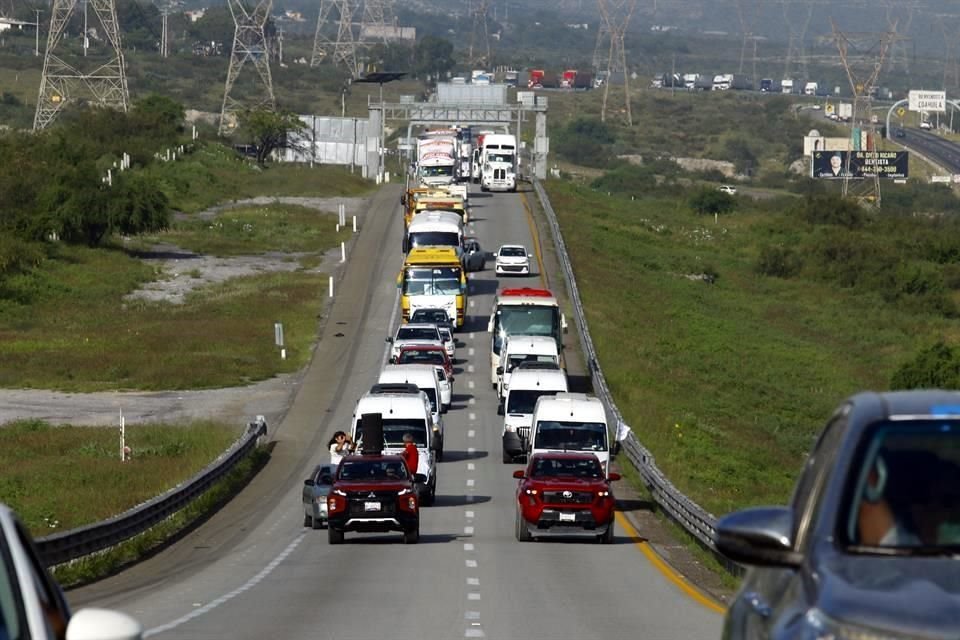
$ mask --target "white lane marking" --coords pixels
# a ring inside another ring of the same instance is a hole
[[[479,586],[480,582],[479,578],[473,577],[470,577],[466,578],[466,583],[471,586]]]
[[[480,612],[474,611],[466,611],[465,614],[465,619],[468,620],[478,620],[480,617]]]
[[[467,434],[468,438],[474,438],[476,434],[475,430],[471,429],[472,430],[468,430]]]
[[[486,637],[484,633],[481,629],[477,628],[470,628],[465,631],[465,638],[481,638]]]
[[[467,479],[466,481],[466,485],[469,487],[473,487],[475,484],[475,480],[473,479]]]
[[[475,387],[475,382],[472,380],[468,380],[468,388],[470,389],[474,389]]]
[[[469,519],[475,518],[474,517],[474,512],[471,510],[466,510],[465,513],[465,517]]]
[[[473,373],[475,372],[475,368],[473,364],[467,366],[467,372],[472,374]]]
[[[474,405],[476,404],[476,400],[474,397],[470,397],[468,401],[468,405]]]
[[[277,556],[263,569],[240,587],[210,602],[171,622],[144,631],[143,638],[169,631],[205,614],[242,593],[255,586],[265,578],[291,554],[302,541],[306,534],[301,533]]]
[[[472,447],[468,447],[467,451],[468,455],[474,455],[476,452],[476,448]]]
[[[468,355],[472,357],[473,356],[475,355],[475,348],[471,347],[469,347],[468,350]]]
[[[468,526],[464,527],[464,534],[467,535],[473,535],[474,533],[474,527],[472,526]]]
[[[468,600],[473,601],[479,601],[481,598],[481,594],[476,592],[472,592],[468,593]]]
[[[467,464],[467,469],[468,471],[472,471],[475,470],[475,463],[471,463],[473,462]]]
[[[467,559],[466,561],[465,559],[465,566],[469,568],[477,568],[478,564],[476,560],[471,559]]]
[[[475,339],[475,333],[473,332],[472,331],[469,335],[469,336],[471,340]]]
[[[471,299],[472,300],[469,300],[468,305],[471,309],[472,308],[475,306],[475,301]]]
[[[471,411],[468,415],[468,417],[470,421],[476,421],[477,418],[476,413],[472,412]]]
[[[465,552],[469,552],[474,551],[474,545],[471,543],[464,543],[463,547]]]

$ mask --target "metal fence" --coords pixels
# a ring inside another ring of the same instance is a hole
[[[255,449],[260,438],[267,434],[267,425],[264,417],[258,416],[257,421],[248,424],[247,430],[226,452],[191,479],[165,493],[113,518],[41,538],[35,541],[42,560],[48,567],[72,561],[107,549],[142,533],[182,509],[205,492]]]
[[[656,465],[653,454],[643,446],[631,430],[621,444],[622,450],[637,470],[656,503],[666,513],[704,546],[717,554],[728,568],[736,572],[738,568],[718,553],[713,540],[716,518],[677,489]],[[555,212],[541,183],[534,179],[533,185],[547,219],[570,297],[594,392],[602,401],[609,415],[615,416],[616,433],[621,433],[621,425],[628,425],[616,405],[599,364],[598,357],[592,342],[575,277]]]

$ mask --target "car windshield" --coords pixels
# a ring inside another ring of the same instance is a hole
[[[550,355],[515,354],[514,354],[509,356],[506,368],[506,372],[510,372],[522,363],[534,362],[557,363],[557,357]]]
[[[403,294],[408,295],[457,295],[461,293],[460,280],[460,267],[448,267],[424,268],[410,267],[405,270],[403,282]]]
[[[546,457],[537,457],[532,466],[529,477],[536,478],[565,477],[572,478],[595,479],[604,478],[603,472],[598,459],[594,458],[584,459],[566,459]]]
[[[567,422],[544,420],[540,420],[537,424],[536,436],[533,448],[538,449],[549,449],[575,451],[607,451],[606,443],[607,439],[606,426],[602,423]]]
[[[444,310],[436,309],[424,310],[426,309],[419,309],[414,311],[411,317],[411,322],[435,323],[444,324],[449,323],[449,318]]]
[[[413,436],[415,444],[419,447],[427,447],[426,423],[423,419],[409,418],[386,418],[382,420],[384,442],[385,446],[402,447],[404,434],[409,433]],[[354,442],[362,443],[363,434],[361,422],[359,419],[356,424]]]
[[[505,412],[517,414],[532,414],[538,398],[542,396],[551,396],[556,395],[557,391],[553,390],[544,391],[538,390],[510,390],[509,393]]]
[[[460,247],[460,236],[455,232],[423,231],[421,232],[414,232],[409,234],[409,247],[443,246]]]
[[[399,327],[397,334],[397,340],[439,340],[439,333],[437,329],[433,327]]]
[[[526,255],[525,249],[521,247],[503,247],[500,251],[500,257],[525,257]]]
[[[444,353],[438,349],[436,350],[414,349],[401,350],[396,364],[434,364],[445,365]]]
[[[859,458],[847,479],[845,517],[839,519],[841,538],[856,551],[889,550],[935,552],[950,549],[954,554],[960,546],[960,420],[924,420],[882,423],[871,430],[864,441]]]
[[[407,470],[402,460],[377,460],[347,459],[340,466],[338,479],[350,481],[404,479],[409,478]]]

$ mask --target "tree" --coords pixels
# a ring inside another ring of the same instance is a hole
[[[741,174],[749,175],[753,175],[758,167],[758,160],[747,141],[738,137],[728,139],[725,144],[725,154],[728,160],[733,163],[737,172]]]
[[[695,213],[702,215],[710,215],[725,214],[731,212],[734,208],[736,203],[733,197],[727,194],[710,187],[703,187],[690,197],[689,204]]]
[[[413,55],[413,71],[417,76],[436,75],[444,74],[453,69],[455,62],[453,57],[454,47],[452,43],[444,38],[428,35],[415,45]]]
[[[297,144],[294,140],[296,134],[301,133],[306,127],[296,114],[289,112],[277,112],[263,108],[246,111],[241,118],[241,124],[250,135],[257,150],[256,158],[258,165],[264,165],[269,155],[275,150],[286,148],[291,148]]]

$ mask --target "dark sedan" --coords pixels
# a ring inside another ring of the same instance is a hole
[[[960,393],[940,391],[861,393],[846,400],[831,417],[804,465],[789,506],[752,508],[725,516],[717,523],[716,544],[725,555],[750,567],[725,619],[724,638],[788,638],[941,639],[960,637],[960,445]]]
[[[486,258],[486,253],[481,247],[478,241],[474,238],[467,237],[464,243],[464,258],[463,256],[464,268],[469,272],[476,272],[485,270]]]

